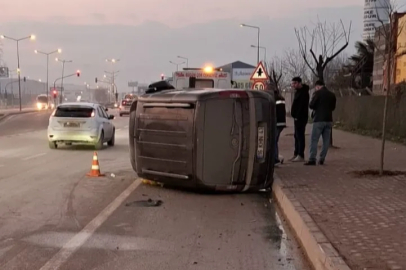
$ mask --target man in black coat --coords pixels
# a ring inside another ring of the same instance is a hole
[[[309,106],[313,111],[312,115],[313,119],[313,124],[310,145],[310,156],[308,162],[305,163],[305,165],[316,165],[316,161],[318,142],[321,135],[323,142],[322,151],[320,152],[319,163],[321,165],[323,165],[330,145],[330,137],[332,129],[333,123],[333,112],[336,106],[336,98],[335,94],[327,89],[322,81],[317,81],[315,85],[316,90],[312,97],[312,99]]]
[[[302,84],[302,79],[299,77],[293,77],[291,85],[295,90],[294,98],[293,100],[291,110],[291,115],[294,119],[294,133],[295,145],[294,156],[289,160],[295,162],[304,162],[305,142],[305,131],[308,120],[309,115],[309,108],[308,110],[310,96],[309,93],[309,86],[305,84]]]

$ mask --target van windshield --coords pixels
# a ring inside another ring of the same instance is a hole
[[[57,108],[57,109],[54,116],[57,117],[63,117],[82,118],[87,118],[92,117],[93,109],[92,107],[76,106],[61,106]]]

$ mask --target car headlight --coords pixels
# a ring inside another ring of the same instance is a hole
[[[37,103],[37,108],[40,109],[41,109],[42,105],[39,103]]]

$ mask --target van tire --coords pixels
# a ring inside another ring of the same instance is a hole
[[[101,150],[103,148],[104,138],[104,131],[102,131],[98,142],[96,143],[94,147],[96,151],[97,150]]]

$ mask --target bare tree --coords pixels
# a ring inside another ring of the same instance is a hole
[[[308,27],[304,27],[299,29],[294,28],[298,42],[300,52],[305,62],[310,69],[314,76],[320,80],[324,81],[325,76],[324,72],[328,64],[342,52],[348,46],[351,30],[351,21],[347,32],[342,21],[340,19],[340,24],[335,23],[331,24],[327,24],[327,22],[322,22],[318,20],[314,28],[310,31]],[[313,59],[314,63],[309,60],[309,52]]]
[[[393,80],[394,69],[396,58],[404,54],[404,51],[397,55],[396,51],[397,39],[403,30],[404,24],[399,25],[397,9],[396,4],[389,0],[381,2],[382,7],[385,11],[388,19],[389,17],[389,22],[385,21],[379,17],[379,11],[376,12],[379,25],[375,30],[376,33],[374,43],[376,52],[382,56],[384,61],[384,78],[383,88],[385,95],[384,105],[383,110],[382,131],[381,144],[379,173],[382,177],[384,173],[385,145],[386,141],[386,127],[388,107],[388,97],[396,91],[396,87],[394,87]],[[383,40],[384,46],[380,46]]]
[[[283,65],[285,77],[291,79],[294,77],[299,76],[304,80],[302,81],[309,82],[311,79],[311,72],[304,59],[300,51],[291,48],[285,51],[283,59]]]
[[[275,56],[270,61],[265,63],[270,79],[271,83],[271,87],[273,87],[273,90],[280,92],[286,87],[285,82],[285,80],[283,62],[280,58]]]

